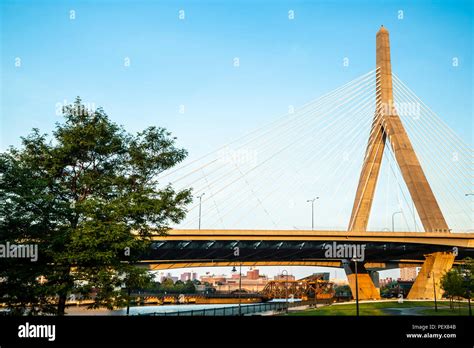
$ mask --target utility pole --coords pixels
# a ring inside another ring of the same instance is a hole
[[[288,272],[287,270],[283,270],[281,274],[283,275],[285,271],[286,273],[285,289],[286,303],[286,312],[288,315],[288,309],[289,305],[288,300]]]
[[[394,212],[392,215],[392,232],[394,232],[394,217],[396,214],[400,214],[403,212],[401,211],[396,211],[398,212]]]
[[[242,292],[241,283],[242,273],[241,271],[242,263],[240,263],[239,274],[239,316],[241,316],[241,290]]]
[[[307,202],[311,202],[312,211],[311,218],[311,230],[314,230],[314,204],[315,200],[319,199],[319,197],[315,197],[315,198],[308,200],[307,201]]]
[[[437,306],[436,287],[435,278],[434,272],[432,272],[433,280],[433,285],[434,297],[435,311],[436,313],[438,309]]]
[[[357,261],[358,260],[354,259],[355,265],[355,274],[356,292],[356,314],[358,318],[359,316],[359,295],[358,278]]]
[[[196,196],[199,198],[199,228],[198,228],[200,231],[201,227],[201,212],[202,198],[205,194],[206,193],[202,193],[200,196]]]

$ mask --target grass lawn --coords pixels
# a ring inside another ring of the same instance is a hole
[[[428,315],[468,315],[467,303],[461,303],[461,313],[458,309],[458,304],[455,304],[455,310],[450,310],[448,301],[438,301],[438,312],[434,312],[434,301],[405,301],[400,304],[395,301],[388,301],[386,302],[360,303],[359,306],[360,315],[365,316],[379,316],[394,315],[393,309],[397,310],[397,309],[421,307],[426,307],[426,309],[421,309],[417,311],[417,314]],[[348,303],[346,304],[333,305],[302,311],[289,313],[288,315],[293,316],[356,316],[356,303]]]
[[[467,316],[469,315],[469,311],[468,306],[466,303],[461,303],[460,309],[458,304],[456,302],[454,305],[454,309],[450,309],[448,304],[444,304],[441,306],[439,306],[437,311],[436,312],[434,308],[429,308],[423,309],[418,312],[420,314],[426,315],[441,316]],[[471,310],[474,311],[473,305],[471,303]],[[448,305],[447,307],[444,305]]]

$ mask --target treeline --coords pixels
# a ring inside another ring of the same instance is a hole
[[[193,281],[187,280],[189,281],[184,282],[180,280],[173,282],[173,280],[168,278],[164,280],[160,283],[161,282],[151,282],[149,286],[138,291],[143,292],[159,294],[192,294],[196,292],[196,285],[200,284],[198,280]]]

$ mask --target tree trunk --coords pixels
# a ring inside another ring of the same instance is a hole
[[[65,315],[66,303],[68,296],[69,290],[72,288],[73,284],[70,278],[71,266],[66,266],[66,270],[65,268],[62,275],[62,281],[63,285],[67,285],[58,293],[59,299],[58,298],[57,316],[61,316]]]
[[[57,311],[58,316],[62,316],[65,315],[66,302],[67,298],[67,294],[61,294],[59,295],[58,308],[58,313]]]

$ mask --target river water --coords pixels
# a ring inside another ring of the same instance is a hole
[[[160,313],[171,312],[186,311],[227,307],[238,306],[238,304],[182,304],[180,305],[159,305],[137,306],[130,307],[130,315],[137,315],[151,313]],[[72,306],[67,308],[67,315],[89,315],[122,316],[126,315],[126,308],[116,309],[117,310],[99,309],[88,310],[85,306]],[[284,299],[276,299],[270,302],[280,302],[285,301]],[[242,306],[250,305],[252,304],[242,304]],[[296,300],[290,299],[289,302],[292,302]]]
[[[202,305],[198,304],[187,304],[185,305],[160,305],[138,306],[130,307],[130,315],[137,315],[151,313],[160,313],[171,312],[186,311],[206,309],[219,308],[229,307],[233,306],[237,306],[239,304],[206,304]],[[114,310],[100,309],[89,310],[85,307],[81,307],[70,307],[66,310],[68,315],[91,315],[122,316],[126,315],[126,308],[118,309]],[[248,304],[242,304],[243,306]]]

